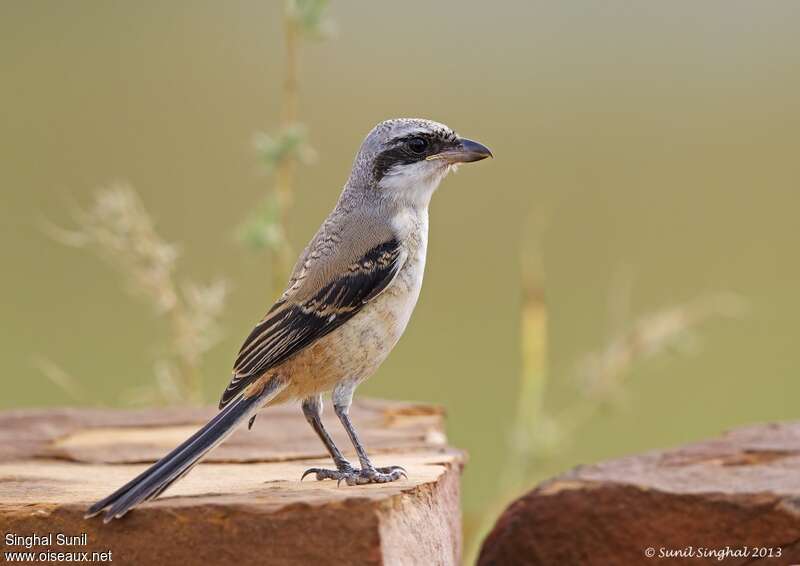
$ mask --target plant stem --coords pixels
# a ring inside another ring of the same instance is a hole
[[[516,410],[510,430],[508,453],[499,474],[495,498],[484,511],[482,518],[467,544],[467,563],[474,563],[478,556],[483,539],[490,531],[497,517],[511,498],[526,486],[537,448],[536,435],[541,433],[540,429],[548,375],[547,367],[548,317],[544,278],[539,239],[532,243],[523,237],[521,241],[520,267],[521,271],[521,300],[519,321],[521,368]]]
[[[288,223],[288,214],[292,205],[295,170],[296,165],[294,156],[288,155],[278,163],[275,173],[275,183],[274,187],[279,213],[279,229],[281,233],[281,245],[272,253],[272,267],[273,289],[277,292],[282,288],[286,278],[286,273],[290,268],[291,250],[287,240],[286,227]],[[295,125],[297,119],[298,97],[299,93],[297,75],[298,57],[297,53],[298,31],[290,12],[289,2],[287,1],[284,12],[284,41],[285,55],[283,89],[281,116],[281,128],[284,132]]]
[[[287,11],[284,18],[285,34],[285,61],[281,118],[281,129],[285,131],[295,124],[297,117],[298,95],[297,66],[297,30],[290,16]],[[295,166],[295,159],[289,155],[278,163],[276,170],[275,190],[277,195],[280,211],[280,219],[282,227],[286,227],[288,210],[291,205]]]

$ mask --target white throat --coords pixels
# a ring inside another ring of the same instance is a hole
[[[422,161],[405,165],[395,166],[387,172],[378,184],[378,188],[382,193],[390,196],[396,201],[420,210],[427,209],[433,194],[441,182],[454,166],[450,165],[443,166],[439,163]]]

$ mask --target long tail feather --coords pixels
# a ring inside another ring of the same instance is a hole
[[[92,517],[105,511],[104,522],[108,522],[115,518],[120,518],[131,509],[144,501],[154,499],[175,482],[185,475],[209,452],[224,440],[244,421],[248,419],[265,403],[276,395],[283,388],[283,384],[276,378],[272,378],[265,387],[262,393],[248,398],[240,397],[227,406],[202,428],[167,455],[138,476],[105,498],[97,502],[88,509],[86,517]]]

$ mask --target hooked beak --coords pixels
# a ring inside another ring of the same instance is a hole
[[[493,156],[492,152],[485,146],[477,142],[464,138],[460,138],[455,148],[446,150],[434,155],[427,157],[426,160],[444,160],[450,164],[465,163],[478,161]]]

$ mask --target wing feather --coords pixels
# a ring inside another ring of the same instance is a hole
[[[284,295],[256,326],[242,345],[234,366],[233,376],[220,401],[220,409],[267,371],[337,328],[352,317],[390,285],[405,261],[406,253],[398,239],[392,239],[372,248],[327,283],[314,294],[301,300],[292,300],[291,296]]]

